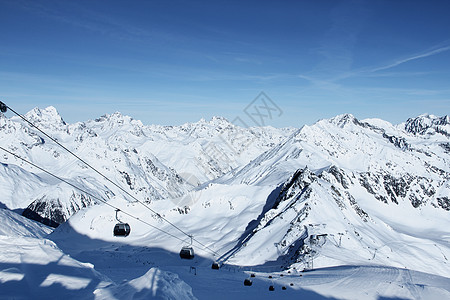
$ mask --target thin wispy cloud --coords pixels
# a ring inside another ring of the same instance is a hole
[[[431,75],[436,73],[437,72],[433,72],[429,71],[430,72],[388,72],[376,73],[360,74],[363,75],[366,77],[405,77],[424,76]]]
[[[62,5],[56,1],[45,4],[33,1],[17,1],[16,4],[29,11],[44,18],[48,18],[76,27],[96,33],[113,37],[122,40],[129,40],[144,41],[155,36],[157,33],[148,31],[142,28],[134,26],[128,23],[118,21],[114,18],[96,11],[89,10],[75,3],[66,3]],[[160,36],[166,36],[161,34],[160,34]]]
[[[436,72],[427,71],[405,72],[387,72],[379,73],[379,71],[384,71],[388,70],[405,63],[439,54],[450,50],[450,45],[439,47],[439,48],[434,47],[434,49],[421,54],[417,54],[403,59],[399,59],[392,63],[376,67],[370,67],[352,70],[343,72],[339,74],[326,78],[317,78],[300,75],[299,77],[308,80],[313,83],[317,84],[318,83],[324,84],[325,83],[335,83],[345,79],[357,77],[394,77],[417,76],[429,75]]]
[[[397,61],[388,65],[382,66],[371,70],[371,72],[376,72],[378,71],[390,69],[405,63],[419,59],[424,58],[435,55],[440,53],[445,52],[450,50],[450,46],[446,46],[436,49],[432,50],[422,54],[416,55],[403,59]]]

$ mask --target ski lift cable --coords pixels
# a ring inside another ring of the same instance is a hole
[[[126,215],[163,233],[168,235],[184,243],[184,240],[170,233],[151,224],[145,221],[140,218],[133,215],[109,203],[105,200],[101,198],[96,196],[89,192],[77,186],[63,178],[60,177],[48,171],[41,167],[40,167],[24,158],[23,158],[16,154],[0,146],[0,149],[19,159],[28,164],[57,179],[69,185],[87,195],[88,195],[97,200],[116,210],[120,211]]]
[[[23,116],[18,113],[6,104],[0,101],[0,104],[3,109],[2,110],[8,109],[28,124],[43,134],[48,138],[61,147],[69,153],[87,166],[106,180],[118,188],[132,198],[156,215],[164,221],[191,239],[191,235],[187,233],[164,217],[160,214],[138,199],[116,183],[114,182],[99,171],[62,144],[39,128]],[[220,255],[217,252],[199,241],[192,236],[192,240],[211,252],[216,255]]]

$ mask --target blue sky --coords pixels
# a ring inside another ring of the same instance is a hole
[[[250,126],[255,124],[244,111],[249,106],[259,104],[253,100],[263,91],[281,111],[265,121],[272,126],[299,126],[344,113],[351,113],[359,118],[378,117],[396,124],[421,113],[450,114],[450,3],[446,1],[191,1],[42,0],[0,0],[0,99],[18,111],[25,113],[35,107],[55,106],[67,122],[83,121],[118,111],[149,124],[175,125],[220,115],[232,120],[238,118]]]

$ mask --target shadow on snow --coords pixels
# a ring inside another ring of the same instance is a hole
[[[59,234],[55,236],[49,236],[63,251],[81,262],[87,262],[95,265],[95,270],[106,276],[116,284],[131,280],[143,275],[152,267],[177,274],[179,278],[191,286],[194,296],[200,299],[209,299],[213,297],[217,300],[234,298],[238,299],[249,298],[270,299],[284,297],[300,297],[308,299],[334,299],[325,297],[312,291],[302,289],[300,285],[296,284],[295,288],[282,289],[281,283],[273,283],[262,277],[253,278],[253,286],[249,287],[243,286],[244,279],[248,278],[248,273],[243,271],[224,267],[219,270],[211,270],[212,260],[198,255],[192,260],[182,260],[178,254],[161,248],[135,246],[126,244],[126,238],[117,238],[117,241],[112,242],[89,238],[73,231],[67,239]],[[98,280],[89,284],[89,288],[93,291]],[[269,291],[269,287],[272,283],[275,287],[275,291]],[[74,271],[66,270],[70,273]]]

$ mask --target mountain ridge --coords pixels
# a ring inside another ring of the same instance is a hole
[[[114,178],[120,186],[142,201],[147,202],[169,198],[178,198],[202,183],[218,177],[246,162],[286,136],[290,129],[277,129],[273,128],[261,129],[242,128],[221,117],[213,117],[210,121],[202,120],[177,126],[143,125],[141,121],[117,112],[110,115],[106,114],[94,120],[72,124],[67,124],[53,106],[43,109],[36,108],[27,113],[24,117],[77,154],[107,177]],[[98,190],[103,192],[94,194],[106,200],[123,192],[115,187],[105,188],[110,183],[77,160],[18,117],[7,118],[2,114],[0,121],[0,132],[5,148],[69,181],[75,182],[86,191]],[[32,192],[20,178],[4,179],[5,189],[10,189],[12,183],[18,190],[28,190],[32,196],[26,195],[21,196],[28,199],[14,204],[12,193],[2,203],[12,209],[27,209],[26,214],[56,225],[66,220],[79,209],[98,202],[88,196],[81,202],[82,194],[69,188],[61,188],[67,192],[58,192],[59,196],[46,195],[38,189]],[[42,172],[28,165],[22,161],[5,153],[3,157],[5,162],[19,166],[23,172],[30,172],[30,178]],[[63,191],[50,179],[44,179],[46,183],[54,186],[53,191]],[[248,141],[244,144],[233,144],[236,138]],[[45,183],[39,185],[44,189]],[[5,164],[3,168],[10,168]]]
[[[90,172],[86,167],[16,119],[0,116],[0,137],[5,148],[47,168],[68,181],[119,208],[118,218],[132,227],[130,235],[120,240],[112,234],[118,213],[108,205],[96,201],[8,155],[2,155],[0,188],[8,192],[2,206],[27,205],[26,201],[14,203],[17,197],[33,198],[27,212],[41,213],[37,219],[55,220],[62,224],[46,237],[20,240],[14,237],[1,238],[1,246],[19,260],[22,254],[27,259],[42,250],[53,254],[45,260],[50,266],[54,257],[62,257],[77,266],[87,281],[101,282],[103,286],[82,291],[106,297],[111,293],[137,295],[133,286],[148,286],[149,280],[159,274],[162,284],[179,288],[179,295],[202,295],[223,286],[248,296],[255,291],[261,295],[260,283],[283,284],[286,289],[279,292],[305,295],[303,288],[338,297],[354,297],[353,291],[360,292],[363,283],[376,286],[360,297],[378,299],[382,290],[390,289],[386,295],[417,298],[432,295],[448,295],[450,223],[450,159],[448,150],[449,138],[444,132],[448,117],[420,116],[415,122],[420,130],[410,132],[404,123],[397,125],[378,119],[359,120],[351,114],[344,114],[296,129],[240,128],[222,118],[177,126],[148,126],[118,113],[75,124],[64,124],[50,108],[40,123],[56,138],[144,203],[148,209]],[[179,260],[178,251],[187,244],[194,247],[196,257],[191,261]],[[251,275],[256,273],[254,289],[233,286]],[[1,276],[17,279],[21,272],[14,262]],[[73,282],[73,271],[69,268],[59,280],[67,284]],[[221,270],[211,270],[212,261],[220,262]],[[23,230],[28,235],[35,225],[26,225]],[[13,224],[21,218],[5,215]],[[43,274],[45,268],[34,266]],[[184,235],[170,224],[183,230]]]

